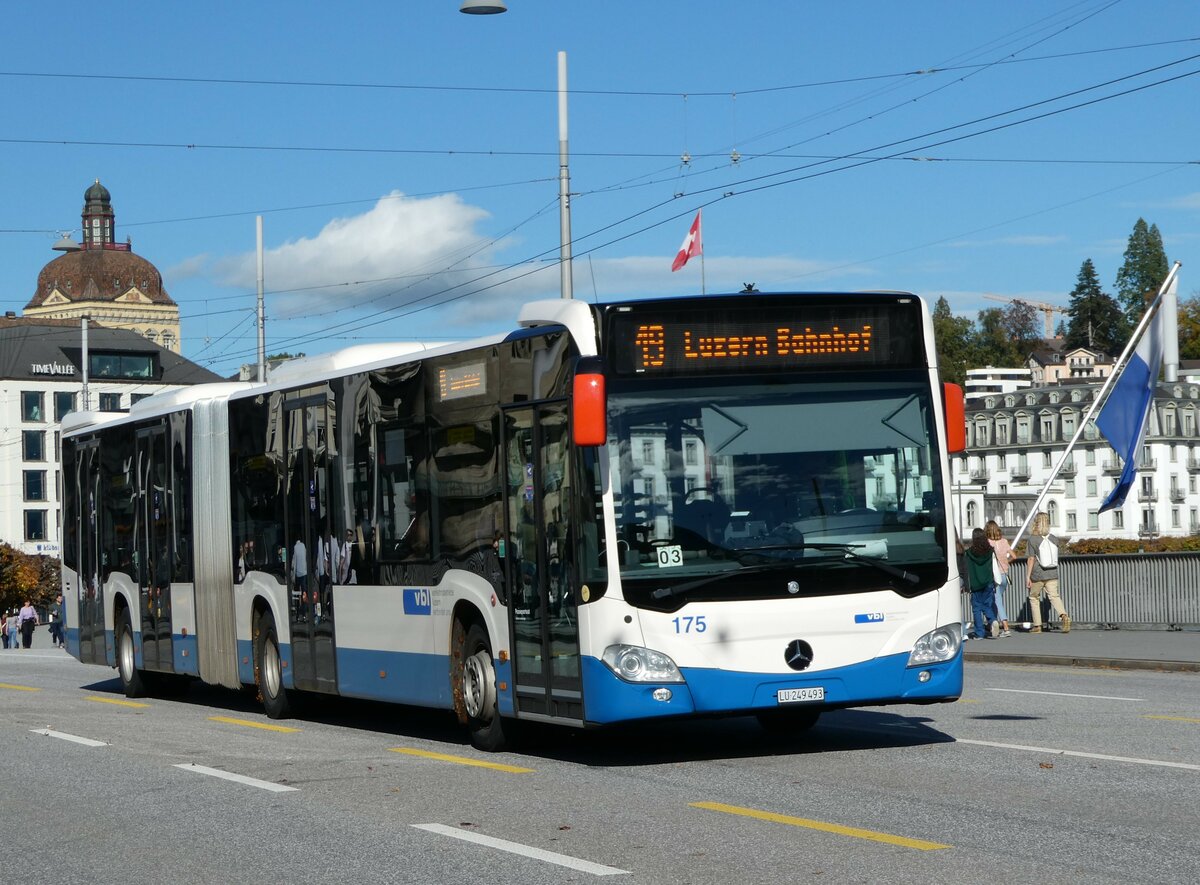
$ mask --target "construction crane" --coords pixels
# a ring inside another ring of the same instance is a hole
[[[983,297],[991,300],[1004,302],[1025,304],[1043,312],[1045,320],[1045,338],[1050,339],[1054,337],[1053,313],[1068,314],[1066,309],[1052,304],[1016,297],[1009,297],[985,293]]]

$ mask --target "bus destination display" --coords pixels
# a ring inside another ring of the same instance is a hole
[[[917,310],[899,311],[882,306],[857,306],[841,308],[814,305],[790,308],[778,305],[766,310],[729,310],[719,317],[712,311],[670,313],[660,310],[615,315],[611,340],[614,366],[619,374],[685,375],[748,370],[793,370],[815,368],[851,368],[910,367],[916,363],[922,332]]]

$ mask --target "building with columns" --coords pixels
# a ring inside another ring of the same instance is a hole
[[[25,317],[51,319],[78,319],[87,315],[93,325],[131,330],[170,351],[180,353],[180,309],[164,289],[161,274],[152,263],[133,252],[129,242],[115,242],[116,221],[109,191],[97,180],[85,191],[82,215],[82,242],[77,245],[64,238],[65,244],[56,245],[64,254],[45,265],[38,277],[36,291],[22,312]]]

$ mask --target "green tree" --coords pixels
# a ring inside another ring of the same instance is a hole
[[[1012,337],[1013,327],[1006,319],[1008,309],[996,308],[989,308],[979,312],[971,357],[975,367],[991,366],[1002,367],[1016,367],[1022,364],[1028,351],[1028,341],[1019,341]]]
[[[936,353],[942,381],[963,385],[965,379],[965,373],[970,364],[972,349],[973,325],[970,319],[953,315],[947,299],[943,296],[938,298],[932,313]]]
[[[1200,291],[1196,291],[1191,297],[1179,301],[1178,312],[1178,321],[1180,358],[1189,360],[1200,359]]]
[[[29,555],[6,543],[0,543],[0,611],[19,607],[28,599],[39,605],[46,605],[60,592],[58,561],[49,557]]]
[[[1092,259],[1084,260],[1079,272],[1075,288],[1071,291],[1068,310],[1069,324],[1066,336],[1067,347],[1087,347],[1111,354],[1119,353],[1127,339],[1129,331],[1124,312],[1113,297],[1103,292]]]
[[[1125,313],[1126,319],[1132,327],[1139,321],[1149,301],[1154,297],[1169,271],[1169,263],[1163,247],[1162,237],[1155,225],[1147,225],[1144,219],[1139,217],[1129,238],[1122,265],[1117,274],[1116,281],[1117,297]]]

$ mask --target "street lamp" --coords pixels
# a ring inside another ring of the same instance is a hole
[[[460,12],[465,14],[480,15],[487,15],[503,13],[507,11],[507,7],[503,0],[463,0],[460,8]]]

